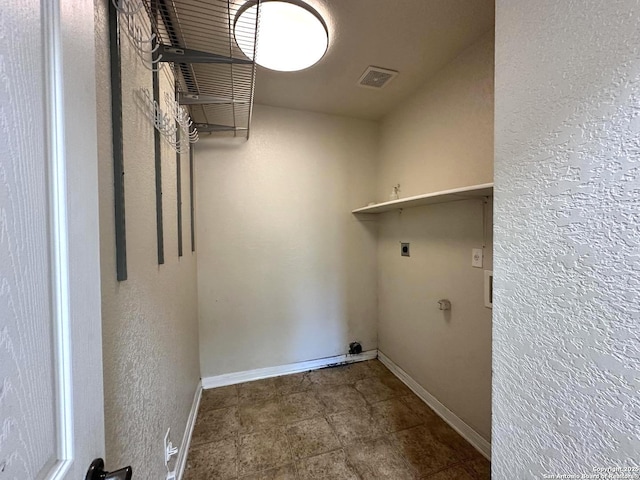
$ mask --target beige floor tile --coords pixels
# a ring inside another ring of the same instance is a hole
[[[372,415],[378,423],[385,431],[389,433],[407,429],[422,424],[423,420],[404,403],[395,397],[394,399],[386,400],[372,405]]]
[[[190,448],[183,480],[208,480],[215,479],[224,480],[237,478],[237,451],[235,438],[230,438],[223,440],[210,443]]]
[[[451,427],[443,421],[429,426],[429,432],[436,438],[443,443],[449,446],[457,452],[462,459],[474,460],[483,458],[479,452]]]
[[[275,378],[274,382],[276,390],[279,395],[287,395],[301,392],[309,390],[313,387],[309,371],[297,374],[287,375]]]
[[[260,472],[277,467],[283,466],[292,462],[290,450],[284,431],[280,428],[240,436],[238,451],[238,469],[241,476]]]
[[[277,394],[275,379],[273,378],[268,378],[266,379],[243,383],[237,385],[238,391],[239,403],[242,404],[258,403],[275,398]]]
[[[283,423],[288,424],[315,417],[320,416],[324,414],[324,407],[317,398],[314,391],[306,391],[285,396],[281,398]]]
[[[329,367],[309,372],[309,378],[314,385],[323,387],[340,385],[352,383],[351,378],[347,371],[345,371],[343,367]]]
[[[389,375],[380,377],[383,383],[389,388],[394,391],[397,395],[401,396],[410,395],[415,395],[403,382],[393,375]]]
[[[241,477],[241,480],[297,480],[296,470],[293,464],[285,466],[268,470],[258,473],[247,476]]]
[[[372,404],[398,396],[399,393],[386,385],[379,377],[372,377],[356,382],[355,387],[363,396],[367,401]]]
[[[356,387],[365,397],[369,403],[375,403],[384,400],[396,397],[410,395],[414,395],[412,391],[401,381],[391,374],[386,375],[379,375],[356,382]]]
[[[202,415],[198,415],[193,434],[191,444],[195,446],[205,443],[220,440],[226,437],[234,435],[238,432],[240,425],[237,407],[229,407],[220,409],[206,411]]]
[[[348,462],[345,453],[341,450],[335,450],[335,451],[304,459],[297,462],[297,467],[300,479],[309,480],[358,480],[358,476],[352,467]]]
[[[456,466],[451,468],[441,471],[433,475],[430,475],[422,478],[426,480],[475,480],[462,466]]]
[[[463,465],[466,470],[470,472],[473,477],[477,480],[491,480],[491,465],[489,461],[483,457],[480,457],[475,460],[468,462]]]
[[[377,360],[297,374],[204,391],[202,397],[187,462],[184,480],[294,480],[300,479],[349,480],[402,480],[415,478],[435,480],[490,480],[490,463]]]
[[[340,386],[327,387],[315,389],[319,398],[328,413],[336,413],[341,411],[367,408],[367,403],[362,395],[351,385],[338,385]]]
[[[332,426],[342,444],[346,446],[356,443],[359,443],[377,438],[383,435],[384,431],[381,429],[368,410],[363,409],[338,413],[328,415],[327,418]]]
[[[429,425],[441,423],[445,423],[428,405],[417,396],[412,393],[411,394],[400,397],[400,400],[422,419],[424,423]]]
[[[283,424],[283,413],[282,404],[279,398],[274,399],[259,403],[252,403],[238,407],[238,412],[240,424],[240,429],[241,433],[249,433],[272,428]]]
[[[394,376],[387,367],[378,360],[375,359],[364,362],[369,370],[376,376]]]
[[[237,389],[235,385],[221,387],[213,389],[203,390],[201,400],[200,399],[199,412],[203,413],[211,410],[238,405],[238,396]]]
[[[288,426],[286,432],[293,456],[298,459],[313,456],[341,448],[341,444],[327,421],[324,417],[318,417],[316,418],[302,421]]]
[[[465,456],[446,443],[442,443],[439,439],[434,436],[427,426],[423,425],[396,433],[390,436],[392,442],[401,454],[413,467],[421,476],[427,476],[435,473],[441,470],[455,465],[464,460]]]
[[[369,480],[412,480],[416,478],[416,474],[388,440],[384,439],[375,440],[352,446],[347,448],[348,461],[352,465],[362,478]]]
[[[354,383],[360,380],[371,377],[375,376],[374,372],[370,370],[366,362],[356,362],[340,367],[344,372],[344,374],[349,383]]]

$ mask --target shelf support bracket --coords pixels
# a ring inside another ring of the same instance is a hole
[[[211,95],[205,95],[179,93],[179,105],[195,105],[218,104],[246,104],[247,102],[224,97],[215,96]]]
[[[184,48],[177,48],[164,45],[160,45],[155,54],[155,60],[163,62],[184,63],[202,63],[225,64],[238,64],[253,65],[254,61],[247,59],[242,59],[234,58],[207,52]]]
[[[245,127],[237,127],[226,125],[214,124],[198,123],[193,126],[201,133],[224,132],[246,131],[248,129]]]

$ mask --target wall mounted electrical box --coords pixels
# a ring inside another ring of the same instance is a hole
[[[409,257],[410,255],[410,244],[408,243],[401,242],[401,256],[405,256]]]

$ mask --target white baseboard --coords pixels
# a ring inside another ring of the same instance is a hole
[[[358,362],[373,359],[377,357],[377,350],[371,350],[355,355],[342,355],[278,366],[262,368],[248,371],[238,372],[202,378],[202,388],[208,389],[279,376],[323,368],[335,364],[342,364]]]
[[[378,358],[390,371],[404,383],[437,414],[464,438],[486,458],[491,460],[491,444],[472,428],[452,412],[412,378],[388,357],[379,351]]]
[[[175,480],[181,480],[183,476],[186,465],[187,456],[195,424],[202,392],[202,384],[200,381],[197,386],[192,405],[183,436],[174,472],[174,476]]]

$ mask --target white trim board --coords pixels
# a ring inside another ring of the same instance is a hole
[[[491,461],[491,444],[472,428],[440,402],[383,353],[378,350],[378,359],[397,377],[404,383],[437,414],[464,438],[486,458]]]
[[[208,389],[279,376],[323,368],[333,365],[353,363],[377,358],[378,350],[370,350],[360,354],[354,355],[341,355],[277,366],[263,368],[202,378],[202,388]]]
[[[42,2],[43,31],[44,35],[45,77],[47,82],[46,105],[48,134],[46,138],[49,199],[50,201],[49,220],[51,231],[51,276],[53,316],[54,350],[53,365],[57,390],[56,427],[57,458],[49,473],[44,477],[53,480],[62,480],[68,474],[77,452],[74,446],[74,430],[73,389],[74,384],[71,347],[73,334],[70,311],[72,307],[70,293],[71,285],[69,275],[70,264],[69,249],[69,216],[67,206],[67,165],[64,116],[67,111],[67,105],[64,101],[65,78],[63,72],[63,47],[60,2]]]
[[[172,477],[168,474],[167,479],[181,480],[185,471],[187,456],[196,420],[202,393],[202,383],[198,382],[192,405],[183,436],[174,472],[173,471],[174,476]]]

